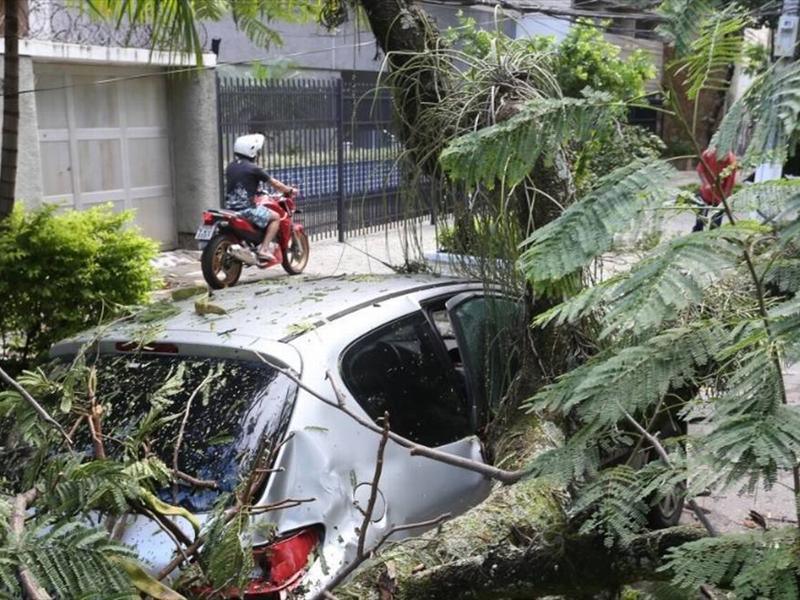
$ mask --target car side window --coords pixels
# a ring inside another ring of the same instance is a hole
[[[422,313],[416,313],[380,328],[360,339],[346,349],[341,362],[341,374],[344,382],[358,403],[373,420],[379,420],[387,410],[392,431],[417,443],[432,446],[442,445],[472,434],[467,407],[463,398],[456,392],[450,366],[438,351],[436,335]]]

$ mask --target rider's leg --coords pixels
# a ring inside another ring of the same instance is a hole
[[[271,213],[271,218],[266,228],[264,237],[258,249],[258,254],[271,260],[272,254],[270,251],[270,245],[275,238],[278,232],[280,224],[278,216],[270,211]]]

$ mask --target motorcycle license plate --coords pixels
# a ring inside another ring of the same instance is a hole
[[[198,228],[196,232],[195,239],[205,241],[210,240],[213,236],[216,230],[216,226],[203,225]]]

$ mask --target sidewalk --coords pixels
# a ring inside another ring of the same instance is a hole
[[[435,250],[435,227],[426,222],[414,222],[405,226],[399,225],[383,231],[348,237],[344,243],[340,243],[334,238],[311,241],[309,262],[304,274],[316,276],[328,276],[346,273],[371,274],[391,273],[392,269],[388,265],[403,265],[407,256],[412,261],[420,260],[423,253]],[[171,289],[181,287],[205,285],[200,268],[200,250],[175,250],[161,253],[152,263],[161,273],[167,288]],[[253,267],[246,268],[242,275],[241,282],[286,276],[284,270],[278,266],[263,270]]]

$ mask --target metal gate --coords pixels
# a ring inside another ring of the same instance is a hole
[[[404,180],[400,166],[401,144],[392,133],[392,99],[388,91],[377,91],[372,84],[344,83],[340,79],[324,80],[261,80],[217,76],[220,174],[233,156],[233,143],[237,136],[249,133],[262,133],[268,138],[260,160],[263,168],[272,176],[301,190],[302,221],[310,235],[316,238],[337,235],[342,242],[347,232],[363,232],[422,215],[421,209],[406,210],[401,201],[401,187]]]

